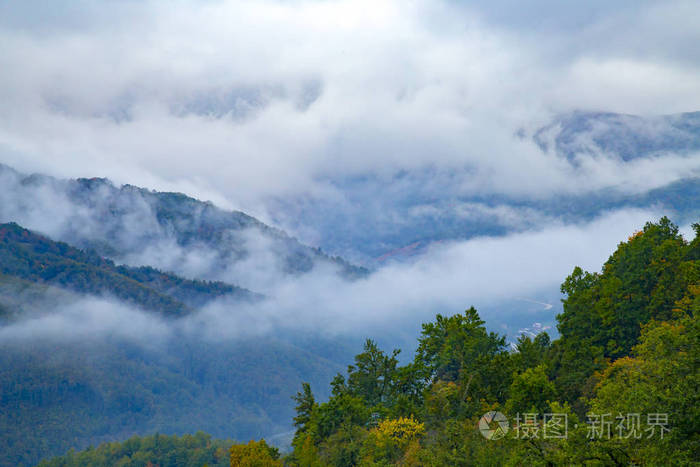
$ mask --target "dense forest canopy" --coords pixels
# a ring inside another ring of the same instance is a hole
[[[116,467],[137,466],[163,467],[167,466],[198,467],[205,465],[212,467],[222,467],[230,465],[228,452],[231,442],[222,440],[212,440],[210,436],[202,432],[191,435],[185,435],[181,437],[157,434],[143,437],[133,437],[123,442],[104,443],[97,447],[88,449],[80,452],[71,451],[64,456],[40,462],[37,467],[70,467],[93,466],[112,466]]]

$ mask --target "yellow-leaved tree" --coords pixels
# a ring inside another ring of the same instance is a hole
[[[425,429],[424,424],[417,421],[412,417],[401,417],[397,419],[389,419],[380,421],[377,427],[373,428],[365,440],[363,446],[363,459],[365,463],[371,464],[380,460],[392,462],[396,462],[410,454],[408,457],[413,457],[416,451],[420,449],[419,439],[425,434]]]
[[[275,467],[283,465],[279,458],[279,453],[277,449],[268,445],[264,440],[256,441],[252,440],[247,444],[235,444],[230,449],[230,463],[231,467]]]

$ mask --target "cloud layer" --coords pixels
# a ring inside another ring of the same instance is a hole
[[[259,2],[104,3],[57,4],[38,15],[30,2],[4,2],[0,14],[0,66],[5,71],[0,78],[0,159],[24,171],[40,171],[62,176],[106,175],[119,182],[180,191],[264,216],[268,196],[329,195],[327,178],[366,173],[392,174],[399,170],[436,166],[457,173],[465,190],[535,196],[629,184],[656,186],[698,169],[698,162],[686,158],[648,161],[630,167],[595,157],[575,169],[515,133],[533,131],[558,113],[580,108],[644,114],[672,113],[700,108],[700,62],[694,45],[700,38],[692,20],[699,8],[691,2],[628,2],[612,6],[605,2],[563,7],[558,2],[542,1],[530,12],[508,2],[388,1],[267,1]]]
[[[347,223],[362,223],[363,208],[383,213],[382,199],[402,190],[420,190],[426,198],[500,195],[526,199],[538,199],[610,189],[639,193],[700,172],[698,154],[667,154],[626,162],[604,153],[581,154],[574,162],[538,146],[530,137],[557,114],[580,109],[651,115],[700,109],[700,31],[693,20],[700,12],[697,3],[688,1],[594,2],[578,5],[542,0],[526,10],[517,2],[396,0],[262,1],[116,2],[62,2],[39,8],[31,2],[3,2],[0,11],[0,160],[24,172],[35,171],[63,177],[108,176],[116,182],[183,192],[269,220],[277,200],[330,200]],[[597,268],[618,241],[659,213],[651,209],[603,214],[590,223],[568,224],[533,210],[460,201],[446,207],[423,202],[407,211],[417,219],[435,210],[453,216],[490,216],[526,227],[513,235],[436,245],[414,261],[386,266],[368,279],[349,284],[321,270],[290,281],[268,270],[249,275],[247,286],[270,293],[271,299],[248,314],[264,328],[276,320],[285,325],[314,321],[330,329],[347,325],[339,316],[358,321],[429,318],[435,309],[459,310],[472,303],[491,302],[555,287],[576,263]],[[339,186],[369,176],[379,188],[372,199],[351,199]],[[198,250],[188,263],[179,259],[159,264],[167,269],[190,264],[189,275],[196,275],[208,256]],[[257,265],[245,264],[245,271],[227,271],[220,279],[237,281]],[[301,224],[294,231],[315,241],[314,226]],[[167,261],[167,244],[149,254]],[[35,225],[52,225],[44,211]],[[129,262],[155,262],[145,254]],[[402,185],[400,174],[416,177]],[[389,219],[397,225],[407,219]]]
[[[395,342],[399,335],[413,335],[421,322],[431,321],[436,313],[453,314],[475,305],[491,328],[513,336],[519,327],[544,319],[550,324],[560,308],[558,286],[576,265],[597,272],[619,242],[657,215],[651,211],[628,210],[609,213],[589,223],[570,225],[559,223],[544,226],[540,229],[496,238],[485,237],[434,245],[412,261],[389,264],[364,279],[348,282],[321,265],[305,275],[265,277],[267,299],[253,303],[222,301],[210,303],[199,312],[179,320],[163,320],[154,315],[134,310],[107,297],[97,298],[49,299],[48,313],[31,315],[26,319],[2,328],[0,341],[22,341],[26,339],[54,339],[119,338],[152,344],[183,335],[205,340],[222,341],[252,336],[279,335],[368,336]],[[546,301],[555,307],[533,306],[533,299]],[[230,279],[226,270],[219,279]]]

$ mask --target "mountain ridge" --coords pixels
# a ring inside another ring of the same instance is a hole
[[[268,225],[243,212],[224,210],[207,201],[201,201],[182,193],[157,191],[126,184],[118,187],[106,178],[59,179],[41,174],[25,175],[0,163],[0,222],[14,221],[57,240],[67,241],[78,247],[91,249],[102,256],[131,265],[150,265],[188,277],[234,283],[247,279],[243,266],[237,267],[247,261],[261,265],[277,275],[296,275],[310,272],[316,264],[325,263],[337,268],[340,274],[349,279],[364,277],[370,272],[366,269],[352,264],[340,257],[327,255],[321,249],[305,245],[282,230]],[[187,250],[194,250],[209,259],[209,264],[192,266]]]
[[[214,299],[226,297],[244,301],[252,301],[263,297],[246,289],[221,282],[203,281],[186,279],[145,266],[135,267],[119,265],[90,251],[84,251],[62,242],[56,242],[13,223],[0,224],[0,274],[14,277],[36,283],[58,286],[83,294],[112,295],[128,303],[169,316],[182,316]]]

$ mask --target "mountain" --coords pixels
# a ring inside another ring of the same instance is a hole
[[[350,355],[350,340],[324,338],[318,336],[261,334],[252,327],[246,328],[246,315],[237,316],[237,306],[250,305],[265,297],[226,283],[186,279],[148,267],[119,266],[110,260],[9,223],[0,225],[0,434],[0,466],[33,465],[45,456],[62,454],[70,448],[83,449],[90,445],[156,432],[182,434],[203,430],[222,438],[278,437],[283,445],[291,428],[292,396],[304,380],[323,388],[342,367],[341,362]],[[210,338],[192,328],[192,320],[215,320],[198,309],[215,300],[222,300],[225,311],[232,319],[214,325],[243,327],[230,330],[228,338]],[[105,320],[113,324],[106,329],[98,324]]]
[[[186,434],[202,429],[218,437],[242,440],[264,436],[284,444],[289,441],[293,409],[291,397],[305,380],[324,388],[351,354],[352,340],[310,335],[287,335],[257,330],[237,308],[253,304],[266,298],[249,290],[222,282],[185,278],[147,266],[121,266],[91,250],[84,250],[28,230],[15,223],[0,224],[0,434],[0,466],[34,465],[42,458],[104,442],[152,433]],[[199,331],[196,323],[212,319],[226,337],[211,337]],[[201,309],[216,301],[221,304],[226,320],[202,314]],[[98,326],[104,319],[113,324],[107,328]],[[303,254],[315,250],[300,247]]]
[[[127,185],[117,187],[105,178],[61,180],[41,175],[24,175],[0,164],[0,222],[16,222],[26,227],[81,248],[88,248],[103,256],[132,265],[148,265],[189,277],[233,283],[254,289],[251,270],[268,278],[304,274],[319,266],[326,265],[336,269],[346,278],[357,278],[367,274],[367,270],[353,265],[338,257],[330,257],[317,248],[308,247],[280,230],[273,228],[242,212],[223,210],[208,202],[203,202],[179,193],[163,193]]]
[[[381,174],[367,173],[319,179],[335,195],[320,197],[307,196],[276,198],[268,201],[269,214],[275,223],[292,232],[314,231],[319,244],[323,249],[369,266],[377,266],[389,259],[405,260],[436,241],[461,240],[482,236],[498,236],[534,229],[556,222],[581,222],[617,209],[651,209],[662,212],[681,225],[694,221],[700,214],[700,173],[692,171],[661,186],[645,190],[610,187],[544,196],[486,192],[478,189],[479,180],[472,180],[470,167],[455,167],[449,170],[428,166]],[[580,161],[585,157],[623,168],[661,157],[697,158],[700,151],[700,112],[651,117],[580,111],[557,116],[546,125],[531,132],[518,133],[525,143],[533,142],[542,150],[561,160],[574,172],[581,170]]]
[[[699,465],[700,374],[700,224],[694,224],[695,238],[684,238],[665,216],[657,223],[650,222],[619,245],[599,271],[587,272],[576,266],[562,284],[564,311],[556,317],[561,336],[553,340],[542,327],[520,337],[510,349],[503,336],[489,331],[475,307],[454,315],[437,314],[432,322],[423,323],[414,359],[403,366],[397,358],[399,350],[387,352],[369,338],[346,372],[333,378],[331,398],[318,400],[308,383],[293,398],[297,402],[292,450],[283,458],[263,440],[240,444],[214,440],[202,433],[181,438],[158,435],[131,438],[123,443],[111,443],[44,461],[40,466],[185,465],[225,465],[228,451],[231,465],[289,466],[412,465]]]
[[[219,438],[231,438],[243,441],[265,437],[284,445],[291,436],[294,403],[291,398],[305,380],[317,387],[324,389],[351,354],[344,343],[317,339],[311,343],[269,336],[215,342],[186,336],[150,343],[117,336],[85,334],[73,339],[43,337],[14,343],[0,327],[0,424],[0,467],[35,465],[42,458],[63,454],[72,448],[81,449],[104,442],[128,439],[132,436],[157,433],[184,434],[203,430]]]
[[[43,457],[102,442],[156,432],[183,434],[203,429],[220,438],[276,437],[284,444],[292,425],[293,396],[303,380],[325,387],[350,354],[351,339],[259,331],[247,318],[251,305],[267,297],[240,285],[239,281],[263,285],[309,273],[320,267],[351,280],[368,274],[366,270],[310,247],[242,212],[227,211],[178,193],[162,193],[127,185],[117,187],[105,178],[62,180],[40,175],[25,175],[0,165],[0,247],[0,453],[0,465],[33,465]],[[211,337],[197,324],[211,319],[225,337]],[[201,314],[214,302],[220,317]],[[98,324],[107,318],[114,329],[100,328]]]
[[[175,275],[162,272],[150,267],[140,267],[116,266],[113,261],[103,258],[92,252],[80,250],[62,242],[56,242],[21,227],[14,223],[0,224],[0,283],[4,275],[40,284],[53,285],[83,294],[108,295],[144,309],[156,311],[169,316],[181,316],[188,313],[212,300],[223,297],[249,301],[261,297],[245,289],[220,282],[183,279]]]
[[[570,160],[574,160],[578,154],[595,154],[602,153],[617,157],[624,161],[653,156],[665,153],[688,154],[695,151],[700,151],[700,112],[693,112],[669,115],[645,117],[604,112],[587,112],[578,111],[556,117],[551,123],[538,130],[533,137],[534,141],[545,151],[552,149],[557,154]]]
[[[98,443],[158,432],[178,435],[203,429],[216,437],[244,441],[265,436],[287,445],[292,432],[293,395],[305,380],[312,384],[319,402],[330,397],[329,382],[357,348],[354,339],[325,336],[322,328],[308,335],[261,328],[256,299],[275,309],[274,292],[288,281],[305,276],[293,285],[303,288],[318,285],[316,272],[337,274],[351,281],[369,274],[367,270],[323,252],[329,251],[371,266],[408,257],[437,242],[538,229],[551,221],[577,222],[597,217],[606,210],[653,207],[666,210],[674,221],[686,224],[700,216],[700,179],[697,174],[639,194],[610,189],[581,194],[535,199],[496,194],[463,196],[453,189],[462,179],[434,168],[330,180],[349,203],[339,206],[334,199],[277,199],[275,225],[288,225],[283,219],[294,219],[295,226],[319,231],[323,250],[310,247],[242,212],[228,211],[182,194],[157,192],[129,185],[118,186],[103,178],[61,180],[40,175],[25,175],[0,165],[0,317],[0,453],[0,465],[32,465],[44,457]],[[663,145],[639,138],[638,150],[611,144],[608,136],[595,136],[584,150],[576,146],[587,138],[557,137],[560,132],[599,132],[597,124],[613,127],[621,121],[634,130],[629,118],[614,119],[606,114],[565,120],[538,135],[555,154],[575,167],[576,155],[596,145],[612,148],[604,155],[626,165],[642,157],[657,157]],[[689,135],[680,146],[666,145],[683,157],[693,157],[695,144]],[[113,328],[93,330],[89,320],[91,313],[108,316]],[[696,132],[691,115],[668,131]],[[208,322],[219,331],[217,336],[209,336],[197,326]],[[317,306],[303,301],[289,313],[304,313],[303,306]],[[222,299],[225,304],[212,315],[210,308]],[[274,316],[294,321],[297,316]]]

